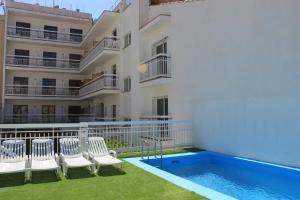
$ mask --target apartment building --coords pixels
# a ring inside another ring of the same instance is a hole
[[[77,116],[75,121],[99,120],[158,119],[193,119],[194,139],[195,145],[205,149],[257,159],[294,165],[300,164],[290,158],[299,157],[297,137],[299,130],[300,97],[298,80],[299,76],[300,28],[298,24],[300,2],[296,0],[253,0],[249,1],[229,0],[225,1],[211,0],[204,1],[142,0],[122,0],[118,6],[111,11],[104,11],[97,20],[92,23],[91,15],[84,13],[7,1],[5,6],[6,36],[3,104],[4,108],[4,122],[9,123],[32,122],[72,122],[72,116]],[[286,147],[283,151],[280,146]]]

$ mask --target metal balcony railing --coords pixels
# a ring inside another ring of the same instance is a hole
[[[79,43],[83,40],[83,35],[81,34],[72,33],[66,32],[62,32],[46,30],[34,29],[22,27],[8,26],[7,33],[7,35],[12,37],[23,38],[39,40],[43,40],[59,42],[74,43]]]
[[[77,87],[60,88],[53,86],[40,86],[20,85],[9,85],[9,84],[5,86],[5,94],[9,96],[15,96],[40,97],[44,96],[49,97],[78,97],[79,93],[79,88]]]
[[[116,37],[105,37],[104,39],[97,43],[97,44],[94,48],[90,50],[82,60],[80,64],[80,68],[82,69],[91,62],[94,58],[100,54],[105,50],[119,50],[119,43]]]
[[[141,69],[140,72],[140,83],[148,81],[159,78],[171,78],[171,61],[170,63],[171,58],[166,54],[159,54],[145,61],[140,64]]]
[[[20,67],[24,67],[35,68],[39,67],[50,68],[69,69],[79,69],[80,64],[80,60],[70,60],[60,59],[41,57],[31,57],[27,56],[11,55],[7,55],[6,58],[6,64],[11,66]]]
[[[91,122],[95,121],[97,115],[93,114],[26,114],[14,114],[12,115],[8,115],[4,116],[4,123],[9,124],[13,124],[34,123],[72,123],[87,122]]]
[[[106,74],[92,80],[85,84],[81,87],[70,87],[62,88],[54,86],[41,86],[23,85],[7,84],[5,87],[5,95],[10,96],[34,97],[69,97],[76,98],[83,97],[86,95],[103,90],[119,90],[119,78],[115,75]]]
[[[83,85],[80,89],[79,94],[80,96],[84,96],[98,91],[106,89],[117,90],[119,89],[119,81],[118,76],[117,76],[113,74],[105,74],[98,77]]]

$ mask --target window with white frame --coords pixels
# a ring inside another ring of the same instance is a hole
[[[124,48],[125,48],[131,45],[131,33],[127,33],[124,37]]]
[[[161,96],[159,97],[153,97],[152,100],[152,114],[155,116],[167,116],[169,115],[168,100],[168,96]]]
[[[124,90],[122,91],[126,92],[130,92],[131,90],[131,77],[128,77],[124,79]]]

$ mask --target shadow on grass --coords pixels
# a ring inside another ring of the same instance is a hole
[[[65,178],[70,179],[77,179],[90,178],[96,176],[92,174],[91,175],[90,171],[85,168],[72,168],[74,169],[69,169],[68,172],[67,177]]]
[[[20,186],[24,185],[25,177],[25,173],[17,173],[15,174],[4,174],[0,175],[0,188],[9,187]]]
[[[117,176],[124,175],[127,173],[121,169],[117,168],[113,166],[103,166],[105,167],[100,167],[99,172],[98,170],[98,175],[101,176],[105,177],[112,176]]]
[[[53,171],[46,171],[44,172],[32,172],[32,184],[48,183],[53,182],[57,182],[61,180],[60,177],[57,177],[55,172]]]

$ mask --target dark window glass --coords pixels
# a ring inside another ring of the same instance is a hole
[[[69,54],[69,61],[70,67],[75,67],[75,68],[80,66],[80,62],[82,57],[82,55],[78,54]]]
[[[14,64],[19,65],[29,65],[29,50],[15,49],[15,51]]]
[[[68,115],[69,122],[74,123],[78,123],[80,121],[81,107],[82,106],[70,106],[68,107],[68,111],[69,117]]]
[[[69,80],[69,90],[70,94],[75,96],[79,95],[79,89],[82,83],[81,80]]]
[[[42,90],[42,94],[47,96],[51,96],[56,94],[56,79],[43,79],[42,82],[43,85]]]
[[[42,105],[42,119],[43,123],[54,123],[55,121],[55,105]]]
[[[56,57],[57,59],[57,54],[54,52],[43,52],[43,60],[44,66],[48,66],[53,67],[57,66],[56,63],[57,65],[56,61],[57,63]]]
[[[44,29],[44,38],[46,39],[57,40],[57,32],[58,28],[53,26],[46,26],[45,24]]]
[[[70,40],[76,42],[81,42],[82,40],[82,35],[83,31],[80,29],[70,29]]]
[[[30,29],[31,27],[30,23],[18,22],[16,22],[16,35],[26,37],[30,37]]]
[[[28,121],[28,105],[13,105],[13,123],[27,123]]]
[[[28,78],[26,77],[14,77],[13,82],[14,80],[14,86],[13,91],[14,89],[14,94],[23,95],[27,95],[28,93]]]

